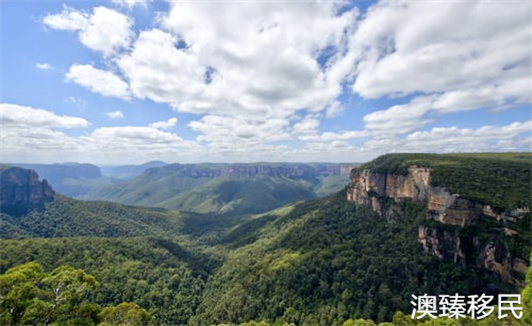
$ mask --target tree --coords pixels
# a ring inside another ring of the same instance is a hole
[[[140,326],[147,325],[151,320],[151,315],[145,310],[141,308],[135,303],[121,303],[118,305],[104,308],[100,314],[102,321],[101,326],[117,326],[121,325],[136,326]]]
[[[37,284],[41,281],[44,276],[41,265],[32,262],[26,264],[17,266],[10,269],[4,274],[0,276],[0,324],[5,325],[16,325],[21,323],[27,308],[34,303],[34,299],[37,295],[39,291]]]
[[[60,266],[49,274],[44,273],[40,264],[32,262],[11,268],[4,274],[0,276],[0,323],[4,325],[39,324],[48,325],[54,323],[82,325],[92,325],[98,322],[99,306],[85,300],[88,293],[97,287],[98,283],[94,277],[87,274],[82,270],[67,266]]]

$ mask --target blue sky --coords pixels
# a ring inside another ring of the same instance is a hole
[[[388,152],[436,152],[531,151],[531,2],[387,1],[170,1],[1,1],[1,162],[42,163],[75,161],[102,164],[129,164],[157,160],[185,162],[325,161],[333,162],[362,162]]]

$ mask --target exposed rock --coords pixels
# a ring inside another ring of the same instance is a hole
[[[351,181],[347,189],[347,199],[361,205],[370,206],[378,215],[386,215],[388,221],[398,217],[398,203],[405,199],[427,203],[427,218],[448,225],[455,226],[455,229],[431,227],[420,225],[418,231],[418,239],[422,246],[424,251],[441,259],[449,259],[462,265],[471,264],[497,273],[506,281],[519,287],[523,286],[522,278],[516,278],[513,274],[517,273],[524,276],[527,268],[526,262],[521,259],[512,257],[508,251],[496,247],[492,242],[480,243],[477,237],[470,239],[460,236],[459,229],[471,226],[475,226],[480,219],[489,218],[506,223],[514,223],[526,214],[530,214],[530,207],[524,207],[515,209],[510,212],[496,213],[491,206],[461,197],[459,194],[451,194],[446,189],[431,185],[431,173],[430,169],[414,166],[410,166],[406,175],[382,173],[369,170],[352,169],[350,176]],[[518,231],[502,226],[499,230],[507,236],[518,236]],[[476,253],[476,261],[467,261],[467,253]],[[388,200],[393,198],[392,205]]]
[[[315,178],[321,176],[325,176],[348,175],[350,170],[352,169],[352,165],[329,164],[325,163],[319,164],[297,164],[293,163],[285,164],[279,164],[257,163],[255,164],[169,164],[165,166],[152,168],[146,170],[147,174],[155,175],[161,173],[172,173],[184,176],[196,178],[204,177],[209,178],[221,177],[230,178],[253,178],[259,176],[267,176],[293,178]]]
[[[39,177],[35,171],[16,167],[11,167],[0,170],[0,211],[7,214],[17,216],[25,214],[34,209],[43,209],[45,203],[53,200],[54,196],[54,191],[46,180],[39,181]]]

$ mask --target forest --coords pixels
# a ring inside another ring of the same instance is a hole
[[[425,253],[418,240],[418,230],[421,225],[439,228],[463,237],[496,244],[498,260],[509,255],[530,263],[530,214],[514,222],[487,219],[467,227],[441,225],[427,219],[427,204],[410,200],[398,202],[398,215],[393,218],[376,214],[371,208],[346,201],[345,189],[339,189],[334,195],[289,204],[265,213],[242,215],[203,214],[124,205],[102,201],[82,201],[59,195],[41,211],[37,210],[17,217],[1,213],[0,226],[0,323],[8,325],[40,324],[69,325],[320,325],[526,325],[532,323],[532,272],[512,275],[523,285],[509,283],[498,274],[472,263],[478,252],[468,251],[469,259],[460,264]],[[530,181],[530,160],[517,154],[498,157],[477,155],[445,155],[438,159],[432,155],[397,154],[381,157],[360,168],[382,169],[389,173],[404,173],[404,166],[415,164],[434,169],[434,184],[451,189],[456,189],[469,198],[494,205],[504,210],[530,204],[530,189],[524,189],[525,180]],[[525,308],[522,319],[509,317],[499,321],[495,314],[482,320],[437,318],[411,319],[412,295],[520,293]],[[496,181],[499,186],[485,188],[490,181]],[[513,230],[512,235],[504,234],[503,229]]]

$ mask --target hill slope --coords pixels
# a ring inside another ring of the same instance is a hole
[[[104,199],[132,205],[152,206],[203,213],[231,214],[235,215],[265,212],[288,203],[330,194],[339,191],[347,181],[349,168],[356,164],[276,164],[258,163],[256,164],[172,164],[161,167],[148,169],[141,176],[122,184],[99,188],[84,195],[82,199]]]
[[[35,211],[20,218],[2,215],[2,221],[22,236],[70,236],[54,239],[0,240],[0,266],[2,270],[32,259],[50,268],[63,264],[71,264],[96,276],[106,286],[98,293],[96,302],[104,305],[133,300],[154,314],[156,324],[186,324],[236,323],[259,320],[280,324],[292,322],[296,324],[341,325],[346,319],[371,318],[379,322],[391,320],[395,311],[411,312],[411,295],[517,293],[522,286],[501,277],[498,272],[477,264],[476,244],[491,244],[491,262],[494,267],[508,258],[515,262],[520,259],[524,268],[530,265],[530,213],[518,218],[497,220],[485,215],[469,225],[448,225],[432,219],[426,202],[409,198],[374,197],[383,208],[380,213],[372,206],[346,200],[350,187],[346,188],[335,195],[294,204],[261,214],[240,216],[226,215],[194,215],[101,202],[85,202],[58,196],[41,211]],[[522,170],[504,162],[499,165],[500,170],[486,169],[488,176],[519,174]],[[425,248],[420,236],[421,229],[435,233],[437,240],[430,249],[437,249],[441,256]],[[393,155],[384,158],[404,164],[405,156]],[[511,276],[519,282],[525,275],[516,269]],[[455,163],[452,157],[444,156],[446,164],[460,165],[460,158]],[[501,194],[503,208],[513,200]],[[494,196],[512,188],[500,187],[493,191]],[[436,175],[440,172],[434,158],[431,168]],[[463,251],[464,259],[456,259],[456,249]],[[370,187],[365,195],[378,196]],[[494,164],[491,159],[483,158],[488,166]],[[470,179],[464,179],[464,187],[469,187]],[[392,174],[392,170],[384,170],[378,173]],[[450,174],[442,173],[443,181]],[[88,234],[91,238],[77,238]],[[369,164],[378,164],[381,158]],[[416,159],[429,159],[430,155]],[[221,195],[232,193],[223,190]]]
[[[181,226],[180,221],[185,214],[177,212],[169,212],[161,209],[126,206],[115,203],[99,201],[86,202],[65,197],[57,194],[53,201],[45,204],[44,210],[34,210],[22,216],[16,216],[0,213],[0,238],[22,238],[43,237],[47,238],[56,237],[89,236],[108,237],[157,236],[174,237]]]

